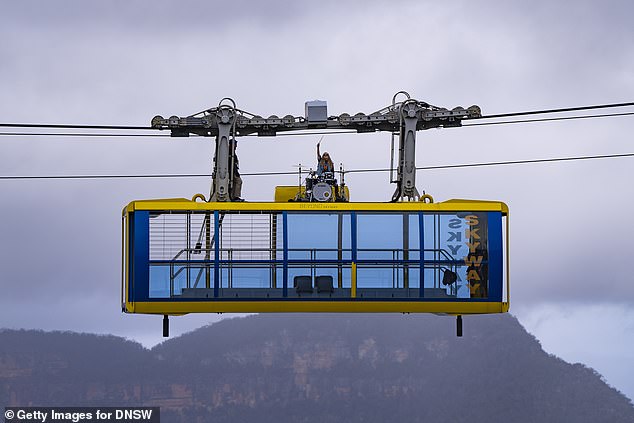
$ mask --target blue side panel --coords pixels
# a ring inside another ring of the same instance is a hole
[[[283,248],[283,297],[288,297],[288,224],[288,216],[286,211],[282,212],[282,216]]]
[[[148,299],[149,295],[149,211],[136,211],[131,214],[131,229],[130,250],[131,272],[130,287],[131,291],[129,297],[134,301],[143,301]]]
[[[219,213],[216,209],[214,212],[214,296],[216,299],[219,295],[220,275],[219,267],[220,259],[220,226]]]
[[[420,261],[419,282],[419,297],[424,297],[424,236],[424,216],[422,212],[419,212],[419,247],[420,251],[419,256]]]
[[[490,301],[502,301],[503,271],[503,251],[502,228],[502,217],[500,212],[488,212],[488,230],[489,252],[489,288],[488,292]]]

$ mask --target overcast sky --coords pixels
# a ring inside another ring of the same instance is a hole
[[[239,108],[261,115],[302,115],[305,100],[328,100],[329,114],[372,112],[390,104],[394,92],[406,89],[414,98],[444,107],[479,105],[485,114],[618,102],[634,101],[634,3],[627,1],[524,1],[382,2],[365,0],[344,2],[62,1],[2,1],[0,20],[0,122],[148,125],[154,114],[184,116],[218,104],[222,97],[233,97]],[[511,211],[512,312],[548,351],[572,362],[580,361],[598,370],[609,383],[634,399],[634,280],[630,264],[634,231],[629,213],[634,207],[634,190],[631,183],[634,158],[427,171],[419,171],[416,184],[437,199],[466,198],[506,201]],[[207,179],[159,179],[155,180],[0,181],[0,289],[0,327],[54,329],[118,334],[151,345],[160,341],[160,318],[119,313],[120,247],[120,209],[133,199],[186,197],[210,191]],[[212,148],[210,140],[157,138],[81,138],[0,136],[0,175],[52,175],[156,173],[209,173]],[[634,117],[432,130],[418,133],[417,166],[633,152]],[[315,138],[281,137],[277,139],[242,139],[239,149],[242,172],[292,171],[297,163],[313,165]],[[327,136],[321,147],[349,169],[389,167],[389,134]],[[351,174],[347,179],[353,200],[388,201],[394,189],[385,174]],[[250,200],[272,200],[275,185],[296,183],[296,177],[244,178],[243,196]],[[182,333],[218,318],[213,314],[172,319],[172,334]]]

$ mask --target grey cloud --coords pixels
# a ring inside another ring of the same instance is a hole
[[[98,27],[129,31],[148,30],[171,32],[175,30],[185,30],[197,27],[209,29],[228,27],[240,21],[254,21],[258,22],[281,21],[309,13],[311,8],[304,7],[300,2],[284,1],[260,2],[251,2],[246,0],[232,1],[184,1],[160,0],[151,2],[141,1],[118,1],[86,3],[80,0],[68,0],[62,4],[49,2],[27,1],[3,5],[3,15],[8,23],[16,25],[28,25],[48,29],[63,29],[69,26],[84,30]],[[118,35],[113,31],[112,36]]]
[[[216,104],[221,97],[233,96],[240,107],[257,114],[302,114],[305,99],[327,99],[332,113],[372,112],[388,104],[395,91],[406,89],[416,98],[446,107],[479,104],[486,114],[631,99],[634,81],[630,77],[634,54],[630,2],[576,2],[574,7],[554,2],[456,2],[348,3],[262,2],[142,2],[90,3],[13,2],[3,5],[0,86],[3,94],[0,111],[4,121],[146,125],[153,115],[186,115]],[[210,188],[207,180],[135,180],[131,181],[0,182],[0,222],[1,312],[3,326],[106,331],[137,337],[140,331],[159,329],[157,319],[121,315],[118,308],[119,288],[120,210],[128,201],[141,198],[187,197]],[[620,214],[634,207],[628,158],[614,161],[419,172],[419,185],[439,201],[454,197],[505,200],[511,206],[513,303],[530,306],[546,301],[568,302],[595,301],[631,304],[634,294],[627,266],[632,228],[619,224]],[[209,172],[212,144],[206,140],[182,139],[69,140],[56,138],[7,140],[0,139],[0,166],[3,174],[172,173]],[[420,133],[417,150],[419,166],[630,151],[631,118],[598,121],[450,129]],[[239,151],[243,171],[292,170],[297,163],[313,164],[315,138],[241,139]],[[322,143],[349,169],[389,166],[389,134],[326,137]],[[348,181],[354,200],[381,201],[389,199],[393,189],[384,173],[349,176]],[[247,199],[270,200],[276,183],[296,183],[296,177],[280,178],[244,178]],[[189,316],[178,323],[192,327],[205,318]],[[584,233],[573,228],[589,222],[593,229]]]

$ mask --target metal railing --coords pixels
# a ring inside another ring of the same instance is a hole
[[[406,283],[407,277],[406,273],[413,268],[422,271],[429,269],[434,269],[434,279],[433,288],[442,288],[439,275],[443,271],[450,271],[457,273],[458,266],[464,266],[464,261],[455,259],[446,249],[423,249],[423,255],[428,254],[432,255],[434,259],[420,259],[420,249],[387,249],[369,248],[367,249],[357,249],[357,253],[385,253],[389,258],[371,258],[359,259],[355,262],[359,268],[384,268],[392,270],[392,288],[397,289],[410,287]],[[217,262],[213,259],[192,259],[192,255],[210,257],[215,248],[187,248],[181,250],[170,260],[151,260],[151,265],[158,266],[169,266],[170,297],[175,296],[175,285],[177,278],[186,271],[186,288],[198,288],[203,272],[214,267]],[[289,253],[296,252],[305,253],[307,258],[291,258],[286,261],[286,265],[290,268],[309,268],[311,279],[315,277],[318,269],[331,268],[336,269],[349,268],[352,263],[352,249],[300,248],[288,248]],[[221,258],[219,264],[221,269],[227,271],[227,287],[233,288],[233,269],[238,268],[258,268],[269,269],[271,276],[275,274],[274,270],[284,265],[284,261],[276,258],[259,260],[250,259],[244,260],[233,260],[234,252],[264,252],[271,257],[278,256],[283,256],[282,249],[264,248],[219,248]],[[341,253],[341,257],[350,257],[341,259],[329,259],[319,258],[320,253]],[[270,277],[268,283],[269,288],[276,288],[276,278]],[[457,283],[449,286],[450,294],[455,295],[457,290]],[[197,269],[196,277],[192,281],[192,273],[193,269]],[[403,259],[407,256],[418,255],[415,259]],[[419,269],[422,260],[423,269]],[[337,286],[341,288],[341,282]]]

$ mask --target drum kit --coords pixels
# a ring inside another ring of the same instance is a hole
[[[320,174],[311,169],[308,175],[305,179],[305,191],[298,196],[294,201],[315,202],[343,202],[347,201],[345,194],[343,181],[339,186],[334,172],[324,172]]]

